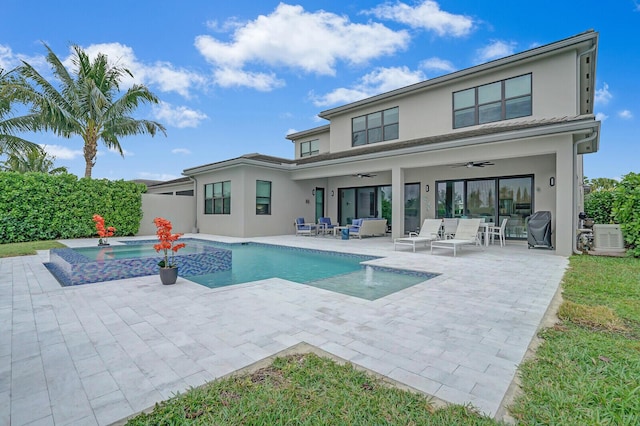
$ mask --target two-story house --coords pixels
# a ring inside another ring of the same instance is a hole
[[[354,218],[382,217],[387,218],[393,238],[415,230],[425,218],[458,217],[483,217],[497,223],[508,217],[507,239],[527,239],[527,217],[536,211],[551,211],[553,244],[558,254],[569,255],[574,248],[577,216],[582,206],[582,155],[598,151],[600,125],[593,113],[598,33],[589,31],[570,38],[321,112],[329,124],[286,136],[295,146],[294,160],[255,154],[185,169],[181,190],[193,189],[195,206],[193,221],[201,233],[246,237],[293,233],[293,219],[303,215],[309,222],[326,215],[344,225]],[[149,192],[163,192],[167,185],[151,186]]]

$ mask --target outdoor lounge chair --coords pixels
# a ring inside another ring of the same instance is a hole
[[[416,243],[424,243],[426,248],[428,243],[439,239],[439,232],[442,225],[442,219],[425,219],[419,233],[410,232],[408,237],[395,238],[394,243],[394,250],[396,250],[397,245],[411,245],[415,253]]]
[[[301,217],[296,219],[294,223],[295,229],[295,236],[302,235],[316,235],[318,228],[316,224],[312,223],[306,223],[304,219]]]
[[[320,230],[322,230],[324,234],[332,232],[330,233],[332,233],[334,228],[340,225],[338,224],[340,223],[333,223],[331,222],[331,218],[327,217],[321,217],[318,219],[319,229]]]
[[[470,245],[472,244],[479,245],[478,232],[480,225],[481,219],[460,219],[455,232],[455,238],[435,241],[431,242],[431,254],[434,248],[440,248],[453,249],[454,258],[456,255],[457,248],[466,245]]]

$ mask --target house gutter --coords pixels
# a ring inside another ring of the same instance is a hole
[[[572,229],[577,230],[577,219],[578,215],[577,208],[577,161],[578,149],[579,145],[585,143],[589,143],[598,137],[598,131],[594,131],[591,135],[585,138],[575,141],[573,145],[573,157],[572,161],[573,165],[573,175],[576,180],[572,186],[572,202],[573,200]],[[577,247],[577,240],[575,237],[572,243],[573,253],[576,254],[583,254]]]

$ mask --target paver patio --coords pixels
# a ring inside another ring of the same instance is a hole
[[[154,276],[62,288],[42,264],[45,255],[0,259],[0,424],[23,425],[106,425],[144,409],[172,395],[234,371],[303,341],[443,400],[456,403],[471,402],[483,412],[495,415],[568,265],[567,259],[546,250],[529,250],[522,244],[465,249],[454,258],[450,253],[428,254],[428,249],[394,252],[391,240],[385,237],[346,241],[329,237],[278,236],[249,239],[260,242],[383,256],[373,264],[441,273],[435,278],[372,302],[275,278],[213,290],[179,277],[177,285],[165,286]],[[244,240],[198,234],[186,237],[232,241]],[[95,245],[95,240],[66,241],[70,246]]]

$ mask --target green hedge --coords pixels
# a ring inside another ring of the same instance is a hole
[[[613,214],[613,204],[615,196],[615,190],[598,190],[600,191],[595,191],[589,194],[585,197],[584,209],[586,214],[589,218],[593,219],[595,224],[607,224],[614,223],[615,220]]]
[[[52,175],[41,173],[26,173],[0,172],[0,243],[7,243],[57,239],[93,237],[97,238],[92,216],[98,214],[104,217],[106,226],[113,226],[117,229],[116,236],[134,235],[137,233],[142,215],[142,194],[146,189],[144,185],[122,181],[112,181],[101,179],[78,178],[73,174]]]
[[[619,223],[626,243],[628,247],[627,253],[635,257],[640,257],[640,174],[632,173],[625,174],[615,190],[615,195],[613,203],[613,212],[616,222]]]

